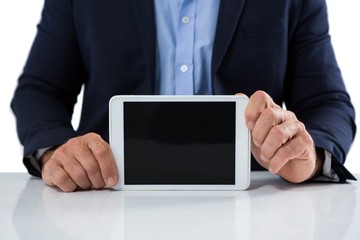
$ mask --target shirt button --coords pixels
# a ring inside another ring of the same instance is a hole
[[[180,68],[181,72],[185,73],[186,72],[188,71],[188,66],[186,65],[182,65]]]
[[[190,19],[189,17],[185,16],[182,18],[182,22],[185,24],[189,23]]]

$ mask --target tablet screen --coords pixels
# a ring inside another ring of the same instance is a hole
[[[235,184],[235,148],[236,106],[235,102],[210,102],[124,102],[123,114],[124,118],[124,163],[125,173],[124,180],[126,185],[138,184],[145,185],[149,184],[164,185],[180,185],[192,184],[205,185],[209,184],[214,185],[220,184],[224,185]]]

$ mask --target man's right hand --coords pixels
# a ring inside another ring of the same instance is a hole
[[[110,188],[115,186],[118,180],[118,172],[115,164],[115,160],[110,147],[108,143],[103,140],[100,136],[94,133],[90,133],[82,136],[73,138],[68,141],[54,150],[49,150],[43,155],[42,160],[43,164],[42,169],[42,178],[46,185],[58,187],[65,192],[71,192],[76,190],[97,189],[105,187]]]

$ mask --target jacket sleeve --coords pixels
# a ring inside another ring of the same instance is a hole
[[[355,113],[341,75],[330,40],[326,5],[325,1],[317,1],[306,0],[297,2],[301,4],[296,26],[289,35],[289,63],[284,96],[287,108],[295,113],[304,124],[311,135],[317,148],[321,148],[326,150],[332,154],[332,167],[339,177],[341,182],[347,179],[355,179],[346,169],[343,165],[347,154],[354,138],[356,130],[355,121]]]
[[[86,77],[86,72],[83,66],[79,47],[77,43],[72,11],[71,0],[46,0],[44,6],[40,23],[38,25],[38,30],[26,63],[22,73],[18,80],[18,85],[15,91],[11,105],[16,118],[18,136],[22,145],[24,146],[24,163],[31,175],[40,175],[39,171],[33,168],[33,166],[30,162],[31,156],[36,150],[41,148],[63,144],[69,139],[77,135],[71,124],[73,109],[82,85]]]

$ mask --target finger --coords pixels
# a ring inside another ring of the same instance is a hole
[[[74,156],[79,165],[83,168],[85,175],[81,176],[87,179],[91,186],[87,188],[93,188],[97,189],[101,188],[105,186],[105,182],[101,173],[100,167],[98,162],[92,152],[89,148],[87,144],[88,139],[87,141],[86,139],[84,144],[84,138],[82,138],[72,139],[70,143],[68,144],[79,145],[81,146],[74,152]]]
[[[51,156],[43,167],[42,176],[46,184],[50,186],[56,186],[64,191],[68,192],[75,191],[78,186],[69,174],[63,167],[68,165],[66,150],[66,146],[64,145],[53,152]],[[73,170],[72,165],[69,165],[68,169]]]
[[[273,157],[273,156],[280,147],[288,141],[293,138],[297,135],[299,131],[301,131],[302,127],[300,122],[295,122],[295,123],[288,121],[286,121],[282,123],[273,127],[272,127],[261,146],[261,156],[262,160],[266,162],[269,159]]]
[[[280,108],[272,108],[274,107],[270,108],[264,109],[258,118],[253,129],[252,130],[252,136],[254,143],[257,147],[261,147],[263,143],[267,137],[272,128],[283,122],[287,119],[291,118],[290,114]]]
[[[77,137],[69,140],[66,144],[61,147],[55,152],[53,156],[58,159],[64,169],[72,179],[79,187],[81,189],[89,189],[92,187],[92,183],[89,177],[90,175],[87,170],[84,166],[83,162],[79,161],[79,158],[82,159],[81,157],[87,147],[83,142],[82,137]]]
[[[70,158],[72,159],[67,159],[67,162],[63,164],[63,169],[67,172],[70,177],[74,182],[77,185],[82,189],[90,189],[92,186],[92,184],[89,178],[87,173],[83,167],[75,158]]]
[[[267,137],[263,143],[261,147],[261,159],[266,162],[268,162],[270,158],[272,158],[278,149],[288,141],[295,136],[297,131],[293,128],[290,126],[288,127],[283,125],[292,125],[287,122],[285,122],[272,128],[269,133]]]
[[[115,164],[115,160],[110,147],[109,144],[102,140],[100,136],[93,134],[92,133],[91,137],[93,140],[88,142],[88,146],[91,151],[93,154],[99,165],[102,176],[106,184],[106,187],[111,187],[115,186],[118,180],[118,176],[117,169]]]
[[[257,91],[250,97],[249,102],[245,110],[245,115],[246,123],[247,127],[251,130],[253,129],[257,120],[264,109],[271,107],[278,107],[273,101],[270,96],[263,91]]]
[[[297,136],[292,139],[280,147],[275,154],[269,161],[269,171],[273,173],[278,173],[288,162],[293,160],[299,162],[296,163],[302,164],[307,161],[312,159],[311,152],[312,146],[313,148],[313,143],[310,136],[305,138],[303,137]],[[300,163],[299,161],[304,161]]]
[[[92,188],[98,189],[103,187],[105,186],[105,182],[101,173],[100,167],[97,161],[93,155],[91,154],[84,154],[82,155],[77,158],[80,163],[85,170],[89,179],[91,183]]]
[[[76,190],[77,189],[77,185],[71,178],[65,170],[59,165],[57,165],[57,167],[52,169],[52,173],[49,178],[51,183],[51,185],[59,187],[62,191],[67,192],[72,192]]]

